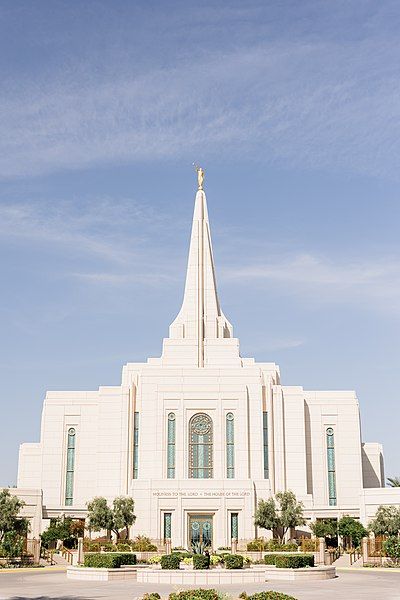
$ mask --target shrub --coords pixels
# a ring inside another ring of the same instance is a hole
[[[216,589],[199,589],[186,590],[178,592],[174,592],[169,595],[169,600],[219,600],[219,595]]]
[[[120,553],[119,555],[121,559],[121,565],[134,565],[137,563],[136,556],[135,554],[131,553]]]
[[[150,563],[148,564],[159,564],[161,560],[162,556],[160,555],[155,555],[151,557],[150,557],[148,562]]]
[[[275,554],[265,554],[264,559],[264,563],[268,565],[275,565],[276,557],[279,555]]]
[[[112,553],[114,554],[99,553],[94,554],[89,554],[84,557],[84,567],[101,568],[120,568],[122,559],[120,554]]]
[[[116,550],[119,552],[130,552],[131,550],[131,544],[124,542],[118,542],[116,545]]]
[[[179,557],[181,561],[182,561],[187,558],[192,558],[193,556],[193,554],[189,552],[185,551],[179,551],[175,552],[175,551],[171,553]]]
[[[277,555],[275,562],[276,568],[295,568],[314,567],[314,555],[305,554],[291,555],[283,555]]]
[[[244,600],[297,600],[293,597],[280,592],[273,591],[259,592],[248,596],[246,592],[242,592],[239,597]]]
[[[243,556],[239,555],[228,554],[224,556],[224,563],[226,568],[229,569],[239,569],[243,568]]]
[[[247,544],[247,551],[262,551],[266,549],[266,544],[265,540],[261,538],[257,538],[248,543]]]
[[[393,536],[387,539],[384,543],[384,549],[389,558],[390,558],[396,563],[400,562],[400,538]]]
[[[221,556],[214,554],[210,556],[210,561],[211,565],[215,565],[219,564],[223,561]]]
[[[145,593],[142,598],[142,600],[160,600],[161,596],[157,593],[155,592],[151,592],[153,593]]]
[[[297,543],[295,542],[281,543],[279,541],[275,540],[270,540],[265,544],[265,549],[271,552],[286,552],[297,551],[298,547]]]
[[[132,550],[143,552],[151,552],[156,551],[158,550],[157,546],[154,545],[148,537],[139,535],[133,540],[131,544]]]
[[[205,555],[199,554],[194,554],[193,557],[193,565],[194,569],[208,569],[209,567],[210,561],[210,557]]]
[[[179,569],[180,560],[181,560],[180,556],[177,554],[172,554],[168,555],[163,555],[161,558],[161,565],[162,569]]]

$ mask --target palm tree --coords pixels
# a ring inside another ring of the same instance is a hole
[[[400,487],[400,477],[398,476],[396,477],[387,477],[387,479],[389,487]]]

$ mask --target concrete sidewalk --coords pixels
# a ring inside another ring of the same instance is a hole
[[[157,585],[151,586],[133,581],[113,582],[84,582],[67,580],[66,573],[53,570],[24,571],[1,573],[0,578],[0,600],[131,600],[142,597],[144,593],[155,591],[165,598],[171,592],[186,586]],[[396,571],[368,570],[347,569],[339,572],[337,579],[310,583],[268,582],[264,584],[250,584],[245,586],[245,590],[248,594],[266,590],[275,590],[291,595],[298,600],[320,600],[324,598],[328,600],[400,600],[400,573]],[[237,598],[244,589],[236,585],[216,586],[221,591],[228,594],[233,598]]]

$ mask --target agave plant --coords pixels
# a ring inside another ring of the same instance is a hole
[[[209,549],[209,546],[207,545],[203,542],[192,542],[192,544],[191,545],[193,554],[203,554],[205,550]]]
[[[387,477],[387,480],[390,487],[400,487],[400,477],[396,476],[398,477]]]

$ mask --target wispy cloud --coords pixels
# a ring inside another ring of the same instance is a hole
[[[309,37],[279,40],[259,35],[250,43],[233,46],[226,43],[200,52],[194,56],[178,55],[166,66],[155,60],[151,67],[144,64],[129,69],[124,65],[110,64],[99,73],[89,61],[57,78],[41,76],[40,80],[14,82],[3,95],[0,116],[0,177],[6,178],[52,171],[65,168],[73,169],[111,161],[138,161],[204,155],[246,159],[311,168],[325,167],[395,177],[399,171],[400,141],[400,82],[397,69],[400,53],[398,45],[371,20],[370,29],[357,39],[342,39]]]
[[[400,314],[400,262],[395,256],[341,262],[311,254],[286,254],[282,256],[275,256],[267,262],[263,263],[258,260],[238,267],[225,268],[222,274],[226,281],[243,282],[247,285],[278,286],[279,290],[286,289],[310,300],[315,304],[337,303],[346,304],[357,304],[369,308],[394,312]]]

